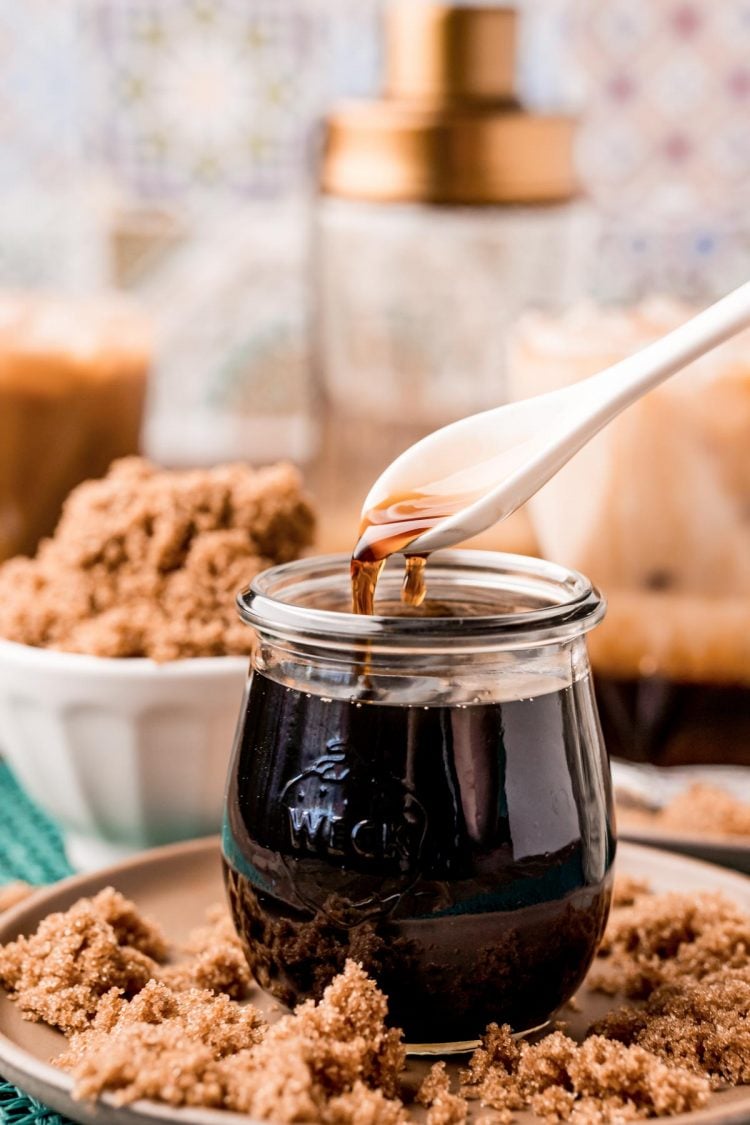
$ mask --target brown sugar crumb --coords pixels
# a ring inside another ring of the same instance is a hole
[[[612,995],[620,991],[630,998],[645,999],[660,985],[688,978],[700,980],[715,972],[746,969],[750,963],[750,917],[721,894],[683,894],[674,893],[640,897],[633,905],[614,911],[597,954],[601,962],[588,976],[588,986]]]
[[[607,1099],[608,1104],[618,1109],[632,1106],[644,1117],[684,1113],[699,1107],[707,1101],[710,1088],[706,1079],[690,1073],[685,1068],[669,1065],[643,1048],[621,1045],[599,1036],[591,1036],[582,1043],[568,1066],[568,1072],[574,1092],[580,1096]]]
[[[616,875],[614,882],[611,906],[613,910],[623,907],[633,905],[639,897],[652,893],[648,881],[629,875]]]
[[[739,800],[721,788],[701,782],[695,782],[679,794],[663,808],[654,813],[640,814],[641,817],[658,826],[678,831],[686,831],[692,834],[723,834],[735,836],[750,836],[750,804]]]
[[[160,970],[159,979],[176,990],[192,988],[204,989],[216,993],[224,993],[237,1000],[242,999],[248,994],[251,986],[251,978],[243,950],[226,907],[217,904],[207,910],[207,924],[192,931],[181,951],[187,955],[187,959],[177,964],[168,966]]]
[[[434,1064],[423,1081],[417,1094],[417,1101],[429,1109],[426,1118],[427,1125],[464,1125],[468,1111],[468,1101],[462,1096],[450,1092],[450,1078],[447,1073],[445,1061]]]
[[[325,1120],[330,1125],[405,1125],[409,1120],[409,1115],[400,1101],[388,1098],[379,1090],[373,1089],[358,1080],[351,1090],[334,1097],[327,1103]]]
[[[721,894],[670,894],[641,898],[628,907],[614,911],[599,952],[604,964],[588,976],[590,985],[608,993],[623,992],[632,999],[644,1000],[643,1007],[624,1007],[611,1012],[590,1029],[590,1033],[645,1049],[665,1062],[707,1078],[713,1086],[750,1083],[750,918]]]
[[[308,1120],[329,1122],[329,1101],[354,1090],[357,1081],[382,1094],[384,1098],[395,1103],[387,1111],[396,1115],[401,1103],[398,1097],[399,1080],[406,1056],[400,1031],[386,1028],[387,1000],[360,966],[350,961],[327,988],[318,1004],[308,1001],[270,1027],[264,1041],[245,1058],[228,1059],[223,1065],[227,1083],[226,1106],[239,1112],[282,1123]],[[339,1121],[343,1110],[338,1104]]]
[[[622,1044],[599,1036],[590,1036],[581,1045],[559,1032],[553,1032],[535,1044],[521,1043],[516,1061],[506,1058],[486,1066],[486,1047],[474,1072],[483,1075],[472,1093],[485,1104],[503,1111],[503,1121],[511,1120],[513,1110],[528,1107],[549,1122],[572,1121],[579,1125],[597,1125],[686,1112],[705,1104],[710,1092],[709,1080],[682,1067],[672,1065],[642,1047]],[[464,1089],[468,1097],[472,1090],[468,1083]]]
[[[263,1020],[253,1007],[236,1005],[227,996],[217,996],[202,990],[175,992],[162,983],[152,980],[129,1002],[111,994],[103,1004],[89,1029],[73,1035],[65,1053],[56,1062],[74,1074],[76,1098],[93,1099],[107,1089],[121,1105],[144,1096],[174,1105],[200,1105],[217,1107],[223,1104],[224,1088],[217,1070],[217,1061],[258,1043],[262,1035]]]
[[[133,903],[111,887],[107,887],[98,893],[91,901],[92,905],[101,918],[112,927],[120,945],[133,947],[156,961],[160,961],[167,957],[168,944],[160,927],[151,920],[144,917]]]
[[[295,558],[312,540],[314,518],[296,470],[287,463],[257,470],[240,463],[189,471],[164,471],[138,457],[116,461],[103,479],[85,482],[69,495],[54,537],[41,543],[35,559],[19,557],[0,565],[0,636],[25,644],[108,657],[149,657],[161,661],[192,657],[249,653],[252,634],[237,618],[233,598],[263,567]]]
[[[90,899],[81,899],[66,912],[50,915],[41,922],[35,934],[0,947],[0,982],[11,994],[25,1018],[43,1021],[67,1033],[84,1030],[95,1015],[102,997],[112,989],[130,997],[142,988],[158,969],[155,958],[161,958],[167,950],[159,930],[139,916],[134,905],[110,887]]]
[[[676,985],[665,985],[653,992],[643,1009],[623,1008],[610,1013],[591,1030],[627,1044],[638,1044],[664,1059],[700,1074],[707,1074],[715,1087],[724,1084],[737,1085],[750,1083],[750,980],[728,977],[701,982],[683,981]]]
[[[505,1025],[490,1024],[479,1045],[470,1058],[468,1068],[460,1072],[461,1085],[460,1090],[462,1096],[470,1100],[479,1099],[483,1105],[498,1111],[503,1125],[512,1119],[512,1111],[523,1108],[524,1101],[516,1080],[516,1072],[521,1058],[522,1048],[513,1038],[510,1027]]]
[[[307,1002],[266,1030],[256,1010],[204,990],[174,991],[161,981],[151,981],[129,1002],[113,992],[101,1000],[94,1023],[71,1039],[68,1050],[58,1062],[73,1073],[76,1098],[93,1098],[109,1090],[121,1105],[145,1096],[174,1105],[202,1105],[225,1108],[276,1122],[318,1121],[338,1125],[398,1125],[408,1119],[397,1091],[405,1055],[400,1032],[385,1027],[386,999],[360,967],[350,962],[328,988],[319,1004]]]
[[[488,1026],[479,1046],[473,1053],[470,1059],[468,1068],[460,1073],[462,1082],[470,1086],[476,1085],[482,1081],[493,1067],[500,1068],[509,1073],[513,1072],[520,1058],[521,1050],[519,1044],[514,1040],[510,1027],[506,1025],[499,1026],[493,1023]]]
[[[0,913],[18,904],[28,897],[33,893],[34,889],[30,884],[22,881],[14,881],[0,886]]]

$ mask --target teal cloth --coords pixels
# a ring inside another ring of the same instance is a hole
[[[7,766],[0,759],[0,884],[14,880],[22,880],[37,885],[53,882],[71,874],[58,829],[33,803],[18,784]],[[0,1124],[5,1125],[68,1125],[67,1120],[0,1078]]]

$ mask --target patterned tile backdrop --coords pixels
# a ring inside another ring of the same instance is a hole
[[[569,30],[573,64],[579,66],[582,85],[582,128],[579,151],[582,178],[605,219],[600,287],[616,295],[635,296],[649,288],[671,288],[696,297],[710,296],[750,276],[750,0],[573,0]]]
[[[339,95],[370,93],[378,85],[380,0],[10,0],[0,1],[0,283],[92,288],[127,276],[164,326],[156,402],[189,401],[197,430],[205,429],[202,410],[212,411],[215,424],[237,433],[237,384],[244,379],[242,401],[259,405],[271,371],[299,371],[309,366],[306,197],[310,194],[318,121],[326,105]],[[579,157],[582,181],[601,217],[597,263],[588,287],[600,296],[631,299],[657,288],[705,299],[750,275],[750,0],[524,0],[520,77],[523,93],[534,106],[574,105],[580,113]],[[196,312],[223,294],[232,293],[236,332],[208,332]],[[278,301],[257,299],[257,279]],[[275,223],[285,237],[272,238]]]
[[[313,161],[316,119],[335,95],[372,91],[378,79],[378,0],[72,0],[0,0],[0,181],[4,206],[0,224],[0,279],[17,271],[23,281],[60,267],[62,243],[78,244],[77,264],[65,267],[73,280],[106,272],[106,245],[86,251],[83,245],[114,207],[147,203],[202,210],[232,197],[247,199],[271,196],[306,183]],[[538,106],[577,103],[583,117],[579,149],[582,180],[607,220],[605,239],[624,274],[648,278],[657,259],[689,285],[696,269],[720,287],[745,268],[750,186],[750,0],[525,0],[521,81],[527,97]]]
[[[141,198],[201,197],[219,190],[253,196],[275,194],[304,173],[310,162],[311,125],[342,86],[350,85],[347,64],[367,72],[368,2],[359,5],[356,19],[341,6],[341,23],[331,19],[335,5],[285,0],[92,0],[83,13],[84,42],[91,58],[98,62],[101,100],[90,136],[94,150],[126,188]],[[359,45],[352,56],[343,50],[349,37]]]
[[[71,286],[101,283],[106,273],[98,232],[97,204],[99,193],[95,175],[90,179],[90,197],[84,200],[80,193],[82,177],[87,174],[83,134],[87,106],[90,102],[89,73],[78,66],[78,42],[75,6],[67,0],[0,0],[0,247],[0,283],[31,284],[42,281]]]
[[[375,87],[378,63],[377,0],[225,0],[0,0],[0,283],[44,283],[85,288],[106,281],[110,261],[109,228],[114,211],[153,204],[190,212],[224,208],[228,199],[264,198],[299,189],[310,179],[316,124],[326,104],[342,93],[363,93]]]

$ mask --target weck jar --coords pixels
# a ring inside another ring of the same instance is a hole
[[[400,567],[387,565],[378,588],[377,617],[351,614],[348,557],[309,558],[267,570],[239,598],[240,614],[258,637],[230,768],[223,835],[224,871],[232,915],[259,985],[287,1006],[320,994],[348,958],[362,963],[388,994],[390,1017],[415,1051],[460,1049],[475,1041],[493,1019],[522,1033],[544,1025],[578,988],[593,958],[608,915],[614,847],[610,778],[591,687],[585,635],[604,615],[603,601],[584,576],[541,560],[481,551],[459,551],[436,556],[428,566],[428,600],[417,610],[399,604]]]

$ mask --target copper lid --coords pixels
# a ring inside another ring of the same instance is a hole
[[[386,6],[385,27],[385,92],[388,98],[418,100],[473,100],[512,101],[514,96],[515,47],[516,12],[512,8],[490,7],[463,7],[429,3],[424,0],[403,0]]]
[[[567,117],[532,115],[518,111],[498,110],[479,113],[458,109],[434,109],[387,100],[355,103],[341,107],[328,119],[322,173],[322,189],[338,196],[376,201],[420,201],[458,204],[523,203],[549,203],[569,198],[576,191],[572,156],[573,121]]]
[[[515,10],[509,8],[436,5],[423,0],[395,0],[386,8],[386,98],[337,106],[327,119],[320,184],[325,192],[344,197],[385,202],[427,202],[453,204],[548,203],[570,199],[576,188],[572,151],[574,123],[570,117],[525,113],[513,99]]]

